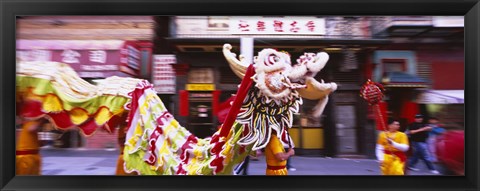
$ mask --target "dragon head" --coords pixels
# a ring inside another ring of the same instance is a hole
[[[277,101],[288,99],[297,92],[301,97],[313,100],[323,99],[338,88],[335,83],[326,83],[321,80],[320,82],[314,79],[317,73],[323,69],[329,58],[328,54],[324,52],[314,53],[305,53],[297,59],[297,64],[291,65],[290,56],[288,53],[271,49],[264,49],[254,57],[253,64],[255,68],[255,72],[254,81],[263,94],[269,98]],[[226,43],[223,47],[223,53],[231,68],[238,77],[243,78],[247,68],[251,63],[245,60],[241,54],[238,60],[235,54],[231,52],[232,46]]]
[[[299,106],[303,103],[302,98],[316,100],[320,100],[313,112],[315,116],[319,117],[323,111],[329,94],[337,89],[336,83],[326,83],[317,81],[314,77],[325,65],[329,58],[328,54],[324,52],[316,53],[306,53],[298,58],[295,65],[291,65],[291,58],[288,53],[269,48],[261,50],[253,60],[253,66],[255,69],[255,73],[252,78],[256,85],[250,91],[242,106],[243,111],[237,116],[237,120],[242,123],[247,124],[248,129],[248,134],[239,141],[240,144],[249,144],[254,143],[253,150],[265,147],[273,129],[284,144],[291,144],[291,139],[286,129],[292,127],[293,113],[298,112]],[[223,51],[225,57],[234,73],[242,79],[247,69],[250,64],[240,55],[238,60],[235,54],[231,52],[232,45],[225,43]]]

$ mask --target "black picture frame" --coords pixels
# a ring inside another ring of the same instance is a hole
[[[0,0],[1,19],[0,62],[1,77],[0,122],[0,157],[0,190],[479,190],[479,182],[479,105],[478,101],[480,85],[479,75],[480,15],[480,6],[477,0],[320,0],[288,0],[264,0],[260,1],[246,0],[206,0],[202,1],[186,0],[44,0]],[[249,176],[244,177],[218,176],[132,176],[125,177],[113,176],[15,176],[15,31],[15,17],[24,15],[465,15],[465,120],[466,153],[465,162],[465,176],[416,176],[394,177],[370,176],[295,176],[283,177]]]

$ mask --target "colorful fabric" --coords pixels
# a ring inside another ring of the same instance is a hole
[[[264,148],[272,141],[268,149],[283,149],[282,142],[293,148],[293,142],[286,129],[292,126],[293,114],[297,112],[302,101],[301,96],[297,90],[308,87],[304,83],[307,78],[312,78],[324,67],[329,55],[325,53],[313,54],[307,54],[300,58],[301,63],[294,66],[291,65],[289,54],[271,49],[263,49],[254,60],[254,64],[246,65],[238,60],[230,51],[231,45],[225,43],[223,52],[235,74],[243,77],[235,98],[221,127],[211,138],[199,139],[182,127],[165,108],[163,104],[147,81],[140,82],[131,95],[130,112],[124,152],[125,168],[126,172],[136,172],[142,175],[170,174],[193,175],[231,174],[233,166],[242,161],[250,151]],[[323,96],[318,99],[323,99],[338,87],[333,83],[326,84],[315,80],[315,92]],[[282,169],[271,168],[267,174],[286,174],[285,164],[268,165],[282,167]],[[181,105],[181,115],[185,115],[185,107]],[[322,109],[315,112],[319,117],[324,107],[318,107]],[[278,137],[272,138],[272,134],[278,134]],[[324,99],[319,106],[326,104]],[[186,94],[180,93],[181,97]]]
[[[293,122],[293,114],[298,112],[299,106],[303,103],[301,97],[293,96],[288,101],[278,104],[275,101],[267,102],[267,98],[260,93],[259,89],[255,87],[252,87],[242,108],[242,112],[238,115],[237,120],[241,123],[248,124],[248,134],[239,141],[239,144],[254,144],[253,150],[263,149],[270,142],[272,133],[276,133],[281,142],[293,148],[294,146],[290,136],[289,135],[287,129],[291,127]]]
[[[221,123],[223,123],[226,119],[228,113],[236,96],[232,96],[223,102],[219,104],[219,106],[217,114],[217,120]]]
[[[16,75],[18,115],[28,119],[37,119],[43,117],[47,118],[58,129],[65,130],[74,127],[78,127],[84,135],[89,136],[93,134],[98,128],[103,128],[112,133],[114,129],[125,117],[125,113],[124,104],[129,100],[128,93],[132,91],[136,85],[141,80],[132,78],[110,77],[102,81],[97,85],[93,85],[81,79],[71,67],[66,64],[55,62],[19,62],[17,65],[17,77]]]
[[[391,140],[400,144],[409,144],[407,135],[405,133],[399,132],[392,133],[388,132],[381,132],[377,141],[377,144],[383,146],[384,150],[384,158],[383,162],[380,166],[381,171],[383,175],[404,175],[404,170],[406,159],[405,153],[392,146],[392,144],[388,143],[387,138],[393,139]]]
[[[394,152],[399,151],[398,149],[392,146],[392,144],[388,143],[387,138],[389,138],[393,140],[395,142],[401,144],[409,144],[407,135],[405,133],[396,131],[398,132],[393,133],[389,132],[382,132],[378,135],[379,137],[376,143],[383,146],[385,151],[389,151]]]
[[[225,137],[230,130],[229,129],[234,123],[235,122],[246,97],[247,97],[253,82],[252,78],[255,74],[253,65],[249,65],[246,71],[238,90],[237,91],[235,100],[234,100],[230,109],[223,124],[221,125],[225,127],[226,128],[221,129],[219,134],[221,135],[219,136]]]
[[[404,170],[405,166],[405,161],[402,161],[397,155],[389,154],[385,154],[384,158],[384,162],[380,165],[380,168],[382,175],[403,175],[405,174]]]
[[[242,135],[243,130],[243,126],[235,122],[229,132],[228,136],[224,137],[219,136],[220,129],[210,138],[201,139],[196,137],[178,123],[166,109],[164,105],[153,89],[151,84],[146,81],[142,81],[132,93],[132,102],[128,104],[130,108],[129,119],[124,152],[125,170],[128,173],[135,172],[141,175],[203,175],[232,174],[234,165],[242,162],[252,147],[235,144]]]

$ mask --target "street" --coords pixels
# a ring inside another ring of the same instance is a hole
[[[114,175],[119,151],[117,150],[97,150],[75,149],[41,148],[42,164],[42,175]],[[319,157],[294,156],[291,160],[292,164],[296,169],[296,171],[290,171],[288,175],[380,175],[380,171],[377,162],[372,159],[355,159],[341,158]],[[260,156],[258,161],[251,160],[248,169],[248,175],[265,175],[265,171],[266,165],[264,156]],[[417,172],[409,171],[408,175],[434,175],[428,172],[423,162],[419,162],[416,167],[421,170]]]

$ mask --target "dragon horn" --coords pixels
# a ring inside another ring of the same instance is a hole
[[[311,100],[316,100],[321,99],[329,95],[329,94],[337,89],[337,85],[334,83],[321,83],[314,79],[314,78],[308,77],[310,78],[307,78],[305,83],[307,88],[303,88],[297,89],[298,92],[301,97]]]
[[[239,56],[240,60],[238,60],[235,56],[235,54],[231,52],[232,46],[229,44],[224,44],[223,49],[223,53],[229,65],[232,70],[239,78],[243,79],[244,76],[246,72],[248,65],[243,63],[242,64],[243,58],[241,55]]]

